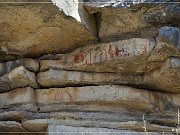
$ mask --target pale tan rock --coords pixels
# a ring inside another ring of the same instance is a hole
[[[119,132],[117,131],[121,132],[122,129],[129,130],[133,130],[135,134],[138,131],[144,132],[143,125],[145,123],[141,122],[132,121],[124,122],[112,122],[99,121],[81,120],[72,120],[68,119],[64,120],[54,119],[54,118],[52,119],[39,119],[29,120],[25,120],[22,124],[24,128],[30,131],[42,131],[47,128],[47,131],[55,133],[54,132],[54,131],[59,132],[67,132],[65,133],[72,132],[85,132],[86,129],[86,132],[94,131],[94,132],[96,131],[96,133],[104,127],[104,132],[107,133],[108,130],[106,129],[110,129],[113,128],[114,133]],[[169,132],[170,135],[172,132],[172,130],[170,130],[174,127],[161,126],[154,124],[146,124],[148,132],[163,132],[161,131],[168,132]],[[96,125],[96,129],[97,130],[93,129],[94,126],[92,125]],[[75,128],[79,129],[77,131],[72,129],[77,129]],[[124,133],[128,132],[129,131],[124,131]],[[90,130],[92,129],[92,131]],[[102,132],[103,130],[101,131]]]
[[[131,110],[135,110],[152,111],[158,110],[163,108],[161,101],[162,100],[158,100],[158,93],[157,96],[152,92],[147,91],[128,87],[122,86],[110,85],[106,85],[104,86],[97,86],[77,87],[57,88],[53,88],[41,90],[42,89],[37,89],[35,93],[36,97],[37,103],[40,109],[40,111],[48,111],[69,109],[72,110],[76,110],[80,109],[81,111],[84,110],[99,110],[104,108],[104,110],[108,109],[111,110],[114,108],[118,109],[119,108],[123,107]]]
[[[0,121],[0,132],[3,132],[3,134],[7,134],[4,132],[11,132],[11,135],[14,131],[14,135],[17,131],[17,133],[24,132],[29,132],[23,128],[21,124],[21,123],[13,121]]]
[[[180,94],[173,94],[163,93],[163,98],[166,99],[167,102],[169,102],[169,108],[170,106],[172,110],[173,107],[173,109],[178,110],[176,109],[180,107]],[[168,106],[168,105],[167,104],[167,106]],[[174,107],[175,107],[176,108],[174,108]]]
[[[69,0],[64,1],[58,1],[52,0],[53,2],[46,0],[42,2],[49,2],[46,4],[33,4],[31,0],[27,2],[29,4],[23,3],[17,3],[18,6],[14,6],[14,4],[9,4],[1,3],[0,10],[0,21],[1,19],[0,26],[1,27],[0,34],[1,32],[0,40],[3,41],[0,45],[1,50],[9,54],[13,54],[31,56],[35,57],[44,54],[55,52],[64,52],[69,51],[81,46],[85,45],[85,43],[96,40],[96,22],[94,16],[89,14],[82,5],[78,5],[78,0],[73,1]],[[56,1],[57,6],[54,5]],[[11,0],[12,2],[17,1]]]
[[[75,86],[82,85],[80,86],[87,85],[94,85],[111,84],[126,84],[137,85],[142,83],[143,77],[141,76],[135,76],[137,77],[131,76],[122,76],[121,74],[111,73],[90,73],[84,72],[70,71],[66,71],[50,69],[50,70],[44,72],[40,72],[37,76],[37,81],[39,84],[40,85],[44,87],[56,87],[73,85]]]
[[[22,124],[23,128],[29,131],[37,132],[40,131],[42,132],[43,130],[45,133],[48,126],[48,119],[36,119],[34,120],[27,120],[22,122]]]
[[[180,107],[180,94],[175,95],[175,93],[172,97],[172,103],[177,106]]]
[[[35,73],[29,71],[22,66],[18,67],[11,71],[11,72],[0,77],[0,91],[3,92],[17,88],[22,87],[30,86],[34,88],[37,88],[38,86],[36,80],[36,78]]]
[[[147,65],[147,72],[154,70],[160,66],[161,66],[163,62],[167,59],[171,57],[180,57],[180,48],[179,50],[180,43],[179,28],[173,27],[162,27],[159,32],[159,34],[157,38],[156,39],[156,45],[153,50],[152,52],[147,59],[148,64]]]
[[[69,120],[62,120],[51,119],[51,121],[49,123],[50,129],[51,127],[51,131],[57,131],[57,130],[62,132],[63,130],[63,129],[67,132],[73,131],[73,128],[76,129],[74,132],[77,131],[82,131],[87,130],[88,132],[88,128],[87,129],[85,128],[84,130],[84,127],[90,127],[89,129],[91,129],[91,127],[95,127],[92,125],[96,125],[96,129],[99,128],[99,130],[105,127],[109,129],[114,129],[114,133],[118,132],[117,130],[123,130],[121,129],[127,130],[134,131],[135,134],[137,132],[135,131],[140,131],[144,133],[144,128],[143,130],[144,123],[142,122],[131,121],[125,122],[105,122],[101,121],[97,122],[93,121],[87,121],[75,120],[77,121]],[[173,134],[172,129],[174,127],[161,126],[154,124],[149,124],[147,123],[146,127],[148,131],[149,132],[168,132],[169,134]],[[126,134],[127,132],[130,133],[128,131],[124,131]],[[68,125],[69,127],[70,129],[68,129]],[[66,125],[67,127],[63,126]],[[77,127],[77,130],[76,128],[74,127]],[[94,130],[97,132],[95,129]],[[72,128],[70,128],[71,126]],[[122,131],[118,131],[120,132]],[[158,134],[160,133],[156,133]],[[48,128],[49,130],[49,127]]]
[[[30,104],[34,104],[36,103],[35,99],[34,90],[32,88],[28,87],[24,88],[21,88],[13,90],[12,91],[1,94],[0,95],[0,109],[7,108],[18,107],[20,105]],[[32,108],[34,106],[26,105],[28,106],[24,106],[28,109],[28,108]]]
[[[81,49],[78,49],[66,55],[64,55],[59,59],[61,60],[42,60],[40,63],[40,70],[42,71],[47,70],[51,68],[59,69],[78,70],[83,71],[104,72],[118,72],[124,74],[142,74],[146,69],[146,60],[148,56],[149,56],[155,45],[155,41],[153,39],[149,39],[133,38],[134,39],[116,41],[114,42],[98,44],[89,46],[90,47],[85,47]]]
[[[158,28],[148,23],[144,20],[144,16],[147,14],[154,12],[163,11],[165,8],[162,6],[157,4],[153,5],[147,4],[140,5],[136,4],[129,7],[123,8],[122,6],[118,7],[114,7],[112,3],[116,4],[114,2],[114,0],[111,4],[111,1],[100,1],[102,2],[97,1],[97,2],[86,3],[85,6],[88,11],[92,14],[96,13],[97,14],[97,18],[99,29],[99,35],[100,39],[105,41],[120,38],[141,37],[154,37],[156,36],[158,32]],[[127,3],[124,3],[124,5],[127,5]],[[128,2],[129,5],[129,0]]]
[[[24,58],[22,59],[21,59],[13,61],[9,61],[4,63],[0,63],[0,76],[11,71],[17,67],[22,66],[23,66],[28,70],[33,72],[37,72],[39,69],[39,65],[38,61],[33,59],[28,58]]]
[[[179,58],[172,57],[170,58],[169,58],[158,68],[152,71],[148,74],[145,75],[144,80],[144,84],[148,87],[150,88],[159,90],[172,93],[180,93],[180,60]]]
[[[3,111],[5,110],[1,111],[0,116],[0,121],[8,121],[6,120],[15,121],[20,121],[26,118],[27,118],[28,115],[30,117],[29,113],[25,111],[20,110],[22,111],[13,111],[15,110],[11,111],[13,110],[7,111]]]

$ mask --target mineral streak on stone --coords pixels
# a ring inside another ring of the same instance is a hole
[[[94,107],[92,106],[98,107],[94,110],[98,110],[98,108],[101,108],[107,106],[110,108],[119,107],[124,107],[129,109],[149,111],[154,111],[156,107],[156,109],[162,109],[162,106],[160,106],[161,102],[156,95],[151,92],[123,86],[106,85],[104,86],[100,86],[78,87],[56,88],[45,89],[43,90],[38,89],[35,93],[37,102],[37,103],[40,109],[40,111],[45,112],[45,111],[62,110],[67,109],[66,106],[70,105],[75,106],[68,109],[73,110],[77,110],[78,106],[80,107],[84,105],[86,105],[80,109],[82,110],[86,110],[90,106]],[[45,107],[48,106],[49,104],[49,107]]]
[[[0,41],[0,48],[8,54],[14,54],[22,56],[22,55],[34,57],[44,54],[55,52],[64,52],[72,50],[76,48],[84,45],[89,42],[96,40],[96,22],[94,16],[89,14],[82,5],[78,5],[78,1],[66,0],[56,1],[59,7],[56,6],[48,0],[43,0],[43,2],[47,2],[49,3],[32,4],[33,0],[25,1],[29,3],[22,3],[16,4],[10,3],[12,4],[1,3],[0,8],[0,28],[1,26],[0,34],[1,32]],[[21,0],[15,2],[22,2]],[[14,1],[9,1],[14,3]]]
[[[30,86],[34,88],[37,88],[38,86],[36,80],[36,78],[35,73],[29,71],[22,66],[16,68],[15,69],[8,73],[0,77],[0,92],[6,92],[4,91],[14,90],[12,89],[23,87]]]
[[[140,73],[144,72],[144,71],[146,67],[146,59],[149,55],[153,49],[155,45],[155,41],[152,39],[147,39],[135,38],[133,39],[125,40],[107,43],[92,45],[89,47],[85,47],[81,49],[78,49],[73,52],[63,56],[58,60],[54,61],[50,60],[45,60],[41,61],[40,65],[40,70],[42,71],[47,70],[51,68],[62,69],[69,69],[85,71],[102,72],[118,72],[126,74],[133,74]],[[128,65],[129,66],[134,68],[129,68],[127,69]]]
[[[12,91],[1,94],[0,95],[0,109],[11,108],[16,106],[18,109],[19,105],[21,105],[28,104],[34,104],[36,103],[35,99],[34,90],[32,88],[28,87],[24,88],[20,88],[13,90]],[[29,110],[28,105],[26,107],[27,110],[28,108]],[[34,105],[32,109],[36,109],[34,107]]]
[[[90,73],[84,72],[70,71],[66,71],[50,69],[50,70],[44,72],[40,72],[37,76],[37,81],[41,86],[46,87],[58,87],[67,86],[72,85],[70,86],[87,85],[93,85],[112,84],[126,84],[137,85],[142,83],[143,77],[141,76],[135,76],[137,77],[131,76],[123,76],[119,74],[113,73]]]
[[[6,62],[4,63],[0,63],[0,76],[5,75],[3,74],[8,73],[17,67],[22,66],[23,66],[28,70],[33,72],[37,72],[39,69],[39,65],[38,61],[37,61],[33,59],[26,58],[22,59],[13,61]]]
[[[180,58],[176,58],[173,57],[169,58],[158,68],[152,71],[148,74],[145,75],[144,79],[144,83],[152,88],[161,90],[167,92],[176,93],[180,93],[180,62]]]

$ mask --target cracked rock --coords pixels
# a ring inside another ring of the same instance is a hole
[[[170,57],[172,58],[168,58],[160,67],[156,69],[151,71],[149,74],[145,75],[144,80],[144,84],[149,86],[150,88],[154,89],[158,89],[162,91],[173,93],[180,93],[180,62],[180,58]]]
[[[9,133],[7,132],[12,132],[9,134],[12,134],[14,132],[29,132],[23,128],[21,124],[21,123],[13,121],[0,121],[0,131],[2,132],[6,132],[8,133],[4,133],[4,134],[8,134]]]
[[[75,48],[82,46],[89,42],[96,40],[96,25],[94,16],[89,14],[84,8],[82,4],[78,4],[78,0],[66,0],[60,1],[52,0],[53,2],[46,0],[42,1],[48,3],[42,3],[36,4],[30,3],[34,1],[32,0],[26,1],[26,3],[17,3],[22,2],[21,0],[17,1],[11,0],[11,2],[17,2],[15,3],[8,3],[10,4],[2,3],[0,5],[0,28],[1,26],[0,33],[1,33],[0,40],[0,48],[7,54],[11,54],[23,56],[29,56],[33,57],[38,56],[44,54],[55,52],[61,52],[61,53],[72,50]]]
[[[91,110],[96,111],[100,110],[104,108],[105,112],[105,108],[110,111],[112,109],[125,108],[137,110],[152,111],[158,109],[162,109],[163,106],[160,105],[161,101],[157,99],[158,97],[152,92],[147,91],[123,86],[106,85],[104,86],[98,86],[78,87],[56,88],[45,89],[43,90],[40,89],[36,90],[35,95],[36,95],[37,103],[40,109],[40,111],[45,112],[64,110],[68,109],[71,110]]]
[[[180,49],[180,29],[175,27],[166,27],[168,26],[161,28],[159,33],[159,37],[162,42],[166,42],[170,44],[172,44],[178,49]]]
[[[15,69],[8,73],[0,77],[0,92],[3,92],[8,91],[13,89],[22,87],[31,86],[33,88],[38,88],[38,83],[37,85],[35,73],[29,71],[22,66],[19,67],[15,68]]]
[[[0,63],[0,76],[5,75],[3,74],[8,73],[17,67],[23,66],[28,70],[33,72],[37,72],[39,69],[39,65],[38,61],[34,60],[35,59],[23,58],[25,59],[21,59],[13,61],[9,61],[4,63]]]
[[[37,109],[35,105],[34,104],[36,103],[35,99],[34,90],[32,88],[28,87],[24,88],[20,88],[13,90],[12,91],[1,94],[0,95],[0,109],[19,108],[20,105],[24,105],[25,109],[28,110],[35,110]]]
[[[71,53],[64,55],[57,60],[42,60],[40,63],[40,70],[43,71],[47,70],[51,68],[58,69],[74,70],[81,71],[102,72],[114,72],[129,75],[142,74],[146,69],[147,62],[146,60],[149,56],[155,46],[155,41],[152,39],[132,38],[134,39],[115,41],[113,42],[97,44],[86,47],[79,49],[76,50]]]
[[[121,74],[107,73],[90,73],[84,72],[70,71],[66,71],[50,69],[50,70],[44,72],[40,72],[37,76],[37,80],[40,85],[40,86],[47,87],[54,87],[71,86],[75,86],[82,85],[80,86],[87,85],[94,85],[111,84],[122,84],[137,85],[142,83],[142,76],[135,76],[137,77],[131,76],[122,76]]]

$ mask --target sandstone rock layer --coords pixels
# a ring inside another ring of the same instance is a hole
[[[179,118],[180,112],[180,12],[180,6],[177,0],[166,1],[158,0],[125,0],[123,1],[115,0],[44,0],[40,1],[30,0],[5,0],[0,3],[0,134],[40,134],[45,135],[58,134],[125,134],[141,135],[145,134],[158,135],[162,135],[180,134]]]

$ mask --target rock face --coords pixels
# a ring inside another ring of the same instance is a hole
[[[91,73],[83,72],[69,71],[57,70],[51,69],[49,70],[44,72],[40,72],[37,76],[37,80],[40,86],[45,87],[54,87],[73,86],[77,86],[82,85],[80,86],[91,85],[99,85],[112,83],[113,84],[126,84],[137,85],[142,83],[142,76],[122,76],[121,74],[109,73]]]
[[[169,58],[159,67],[160,68],[154,70],[150,73],[146,75],[145,75],[144,79],[144,83],[150,85],[150,87],[154,87],[154,88],[163,90],[171,92],[178,92],[179,94],[180,88],[180,58],[176,58],[173,57]]]
[[[180,102],[180,8],[178,1],[144,0],[126,0],[122,1],[116,0],[44,0],[40,2],[33,0],[12,0],[0,2],[0,93],[0,133],[7,134],[53,134],[88,134],[135,134],[139,135],[148,134],[156,135],[165,134],[169,135],[180,133],[178,121]]]
[[[39,64],[38,61],[34,60],[35,59],[31,59],[23,58],[25,59],[14,60],[16,61],[11,61],[4,63],[0,63],[0,74],[1,76],[4,75],[4,74],[9,72],[16,68],[16,67],[23,66],[27,69],[33,72],[38,72],[39,68]]]
[[[134,38],[134,39],[118,41],[114,42],[93,45],[89,47],[85,47],[82,49],[75,50],[75,51],[69,54],[63,55],[65,56],[60,57],[60,60],[55,61],[49,60],[45,60],[40,62],[41,68],[40,66],[40,70],[46,70],[52,68],[60,69],[73,70],[87,71],[96,72],[119,72],[125,74],[136,74],[144,72],[146,68],[147,58],[150,54],[155,46],[155,41],[152,39],[144,39]],[[135,68],[129,68],[127,71],[127,65],[133,67]]]
[[[139,90],[126,87],[118,86],[91,86],[93,87],[67,88],[61,88],[59,89],[55,88],[43,90],[36,90],[36,94],[37,102],[39,105],[40,111],[44,111],[45,112],[49,110],[58,110],[58,106],[60,106],[60,109],[66,108],[66,104],[68,109],[72,109],[73,111],[73,107],[78,110],[85,110],[91,109],[91,105],[94,106],[95,110],[101,110],[101,106],[103,109],[103,106],[107,107],[109,105],[110,108],[119,107],[124,107],[136,110],[140,110],[142,109],[148,111],[153,110],[155,107],[156,109],[155,104],[158,108],[162,108],[157,104],[161,104],[161,101],[157,102],[155,101],[158,101],[153,93],[149,93],[148,91],[141,91]],[[55,104],[55,108],[54,106],[50,106],[50,108],[46,108],[48,104]],[[82,107],[76,107],[76,104],[81,105],[82,105]],[[133,106],[138,103],[138,107]],[[99,107],[97,106],[100,105]],[[87,109],[86,108],[87,105]]]
[[[23,105],[25,109],[30,110],[31,108],[28,107],[30,107],[34,104],[36,103],[35,100],[34,90],[32,88],[28,87],[26,88],[22,88],[16,89],[12,91],[6,93],[0,94],[0,100],[1,102],[0,109],[13,108],[16,106],[17,108],[15,109],[18,109],[19,106]],[[32,107],[32,109],[32,110],[36,108]]]
[[[17,3],[15,7],[13,3],[12,4],[0,3],[0,21],[1,19],[0,25],[1,29],[0,44],[0,49],[8,54],[13,54],[29,56],[33,56],[33,57],[48,53],[69,51],[80,46],[84,45],[88,42],[96,39],[96,30],[95,19],[93,15],[89,15],[86,11],[83,6],[79,5],[78,7],[78,0],[73,1],[69,0],[58,1],[57,6],[52,3],[57,1],[50,2],[49,0],[42,1],[48,3],[33,4],[33,1],[31,0],[23,4],[21,0],[18,1],[11,1]]]
[[[11,72],[0,77],[0,86],[1,92],[7,91],[10,90],[17,88],[22,87],[30,86],[34,88],[38,88],[38,83],[37,85],[35,74],[29,71],[22,66],[21,66],[17,68],[11,71]]]

